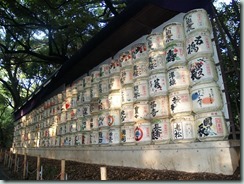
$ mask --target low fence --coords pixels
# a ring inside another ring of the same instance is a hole
[[[3,152],[1,150],[0,154],[3,155],[3,161],[4,167],[6,167],[11,171],[17,174],[22,174],[22,178],[23,180],[27,180],[33,178],[34,175],[36,175],[35,179],[38,180],[68,180],[68,175],[65,170],[66,159],[58,160],[60,163],[59,173],[52,178],[45,179],[45,174],[44,167],[46,163],[41,163],[41,157],[39,156],[35,157],[33,156],[29,156],[25,153],[24,155],[20,155],[16,153],[14,154],[11,152],[7,151]],[[101,180],[107,180],[107,172],[106,167],[100,167],[100,176]],[[34,167],[33,163],[33,159],[34,159],[36,164]],[[32,163],[32,165],[29,164]],[[48,168],[47,171],[48,173]]]

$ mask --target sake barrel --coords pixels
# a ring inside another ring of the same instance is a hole
[[[212,41],[211,40],[211,36],[209,32],[205,30],[201,30],[203,31],[198,31],[193,33],[187,38],[186,39],[186,59],[189,60],[194,59],[192,58],[203,56],[208,57],[212,57],[214,52],[213,49]]]
[[[93,86],[90,88],[91,92],[90,91],[91,99],[91,100],[98,99],[100,94],[99,91],[99,85],[100,84],[96,83],[91,85]]]
[[[152,73],[160,71],[165,72],[166,70],[165,53],[165,51],[161,50],[157,50],[159,51],[153,51],[149,53],[148,60],[149,64],[148,65],[148,71],[149,75]]]
[[[77,125],[76,121],[71,121],[69,125],[69,132],[71,133],[75,133],[77,130]]]
[[[77,109],[77,118],[83,117],[83,106],[78,106]],[[62,118],[63,113],[62,111],[61,118]],[[61,122],[62,124],[62,121]]]
[[[179,42],[184,42],[185,38],[183,26],[183,24],[179,22],[174,22],[167,24],[163,29],[162,33],[163,35],[163,41],[166,48],[169,44]]]
[[[168,69],[174,66],[179,66],[186,65],[186,59],[185,48],[183,43],[176,43],[171,45],[166,48],[165,49],[165,58],[166,68]]]
[[[155,97],[151,100],[149,101],[150,111],[150,117],[153,118],[169,117],[170,113],[169,108],[168,96],[166,94],[165,96],[161,96]]]
[[[120,114],[121,118],[121,122],[122,124],[127,123],[135,122],[134,121],[134,107],[133,103],[126,103],[128,104],[123,104],[121,108],[121,112]]]
[[[210,31],[212,30],[210,21],[207,13],[206,10],[202,9],[193,9],[185,14],[183,18],[184,31],[186,36],[188,36],[193,33],[197,31],[204,30],[202,29]]]
[[[109,77],[109,92],[116,91],[116,90],[120,90],[121,88],[120,78],[120,74],[118,73],[119,74],[115,74]]]
[[[154,97],[158,96],[167,95],[168,92],[167,81],[166,73],[162,72],[157,72],[159,73],[151,74],[148,79],[149,89],[149,93],[150,97]]]
[[[91,99],[91,88],[87,88],[83,90],[82,95],[82,102],[85,103],[90,103]]]
[[[82,118],[82,131],[90,131],[91,130],[90,123],[90,117],[84,117],[86,118]]]
[[[163,40],[163,36],[162,33],[152,33],[150,34],[146,37],[147,45],[148,52],[159,50],[163,50],[164,48]]]
[[[120,109],[121,107],[121,93],[119,92],[114,92],[110,93],[108,97],[109,103],[109,108],[112,109]]]
[[[204,83],[213,82],[218,80],[218,77],[215,64],[213,60],[207,57],[198,57],[188,62],[188,67],[190,74],[190,85],[192,86],[198,84]]]
[[[107,127],[105,128],[103,128],[99,129],[98,133],[99,135],[98,136],[98,140],[100,145],[108,144],[109,142],[109,128]]]
[[[193,86],[190,90],[191,97],[192,101],[193,112],[198,113],[208,112],[212,111],[221,110],[223,107],[222,94],[219,87],[216,82],[210,82],[212,83],[201,84]]]
[[[115,58],[111,60],[109,67],[109,72],[110,76],[115,74],[119,74],[121,69],[121,63],[119,59]]]
[[[147,100],[149,97],[149,95],[148,80],[145,78],[141,79],[137,79],[134,83],[134,100],[132,100],[136,102],[137,101]]]
[[[193,142],[196,140],[195,125],[194,117],[191,115],[187,116],[180,116],[176,118],[171,118],[171,122],[172,138],[173,142]]]
[[[176,91],[169,93],[169,100],[170,114],[173,116],[180,116],[184,114],[189,115],[187,114],[191,114],[192,110],[192,102],[190,97],[189,90],[178,90],[180,91]]]
[[[128,124],[121,126],[121,143],[124,145],[131,145],[135,144],[135,140],[134,127],[134,123],[129,123],[131,124]]]
[[[91,102],[90,105],[90,111],[92,115],[96,114],[100,111],[99,108],[99,100],[95,100]]]
[[[109,75],[109,64],[101,64],[99,67],[100,75],[100,79],[106,78],[109,77],[110,73]]]
[[[137,43],[133,45],[132,44],[131,51],[132,55],[132,59],[135,60],[144,58],[148,57],[147,48],[146,43]]]
[[[121,121],[120,120],[120,110],[118,109],[114,110],[109,110],[108,122],[108,126],[120,126],[121,122],[120,124]]]
[[[99,111],[108,110],[109,108],[109,100],[107,95],[103,95],[105,96],[100,97],[98,101],[98,107]]]
[[[148,76],[148,64],[149,64],[147,60],[143,59],[139,59],[141,60],[136,60],[138,61],[134,62],[133,69],[133,79],[135,80],[141,78],[143,78],[144,76],[144,78]]]
[[[83,132],[82,135],[82,145],[90,145],[90,141],[91,143],[90,138],[90,132]]]
[[[109,130],[108,135],[109,133],[109,144],[113,145],[121,143],[120,142],[120,137],[121,139],[120,132],[120,127],[110,127]]]
[[[79,132],[83,131],[83,129],[82,122],[83,118],[79,118],[78,120],[77,118],[76,125],[76,131]]]
[[[82,144],[82,133],[79,133],[75,134],[75,145],[78,146]]]
[[[83,104],[83,110],[82,108],[83,112],[83,117],[86,117],[91,115],[90,108],[90,104]]]
[[[125,67],[127,68],[122,68],[120,74],[120,78],[121,86],[123,86],[129,84],[133,84],[133,71],[132,67]]]
[[[136,123],[134,126],[134,128],[135,140],[137,144],[150,144],[151,142],[151,123],[148,121],[141,121],[140,123]]]
[[[159,118],[157,119],[153,119],[151,123],[152,123],[151,128],[152,138],[152,142],[156,144],[160,144],[169,143],[171,138],[171,131],[170,124],[170,120],[167,118],[161,119],[163,118]]]
[[[92,77],[90,76],[86,76],[84,77],[83,78],[83,87],[84,89],[92,87],[91,86],[91,81]]]
[[[125,85],[127,86],[123,86],[121,90],[121,103],[124,104],[128,103],[132,103],[134,99],[134,89],[133,85]]]
[[[120,53],[119,56],[119,60],[121,64],[121,66],[122,68],[130,66],[132,66],[132,55],[130,49],[129,51],[125,51]]]
[[[190,82],[189,75],[189,69],[188,71],[187,66],[176,66],[178,67],[173,67],[168,70],[167,73],[167,80],[168,84],[167,84],[169,92],[181,89],[188,89],[189,87]]]
[[[98,115],[92,115],[90,121],[90,126],[92,130],[94,130],[98,129],[98,123],[99,125],[98,120]]]
[[[104,78],[100,80],[99,85],[99,94],[100,96],[105,95],[107,95],[109,92],[109,82],[108,78]]]
[[[90,137],[92,146],[93,145],[97,145],[99,142],[99,134],[98,130],[92,130],[94,131],[90,132]]]
[[[94,84],[99,82],[100,80],[100,71],[99,70],[95,70],[90,72],[91,79],[91,83]]]
[[[109,111],[105,111],[101,112],[98,116],[98,126],[99,128],[104,127],[108,127],[109,125]]]
[[[220,111],[213,111],[211,112],[201,113],[197,113],[195,116],[195,122],[196,126],[197,138],[201,141],[223,140],[228,138],[229,133],[227,129],[227,127],[223,113]]]
[[[134,103],[134,120],[137,121],[148,119],[150,118],[150,111],[149,102],[147,101],[142,101]]]

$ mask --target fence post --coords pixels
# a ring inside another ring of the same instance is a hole
[[[17,152],[16,150],[15,157],[14,170],[15,173],[17,170]]]
[[[26,177],[26,167],[27,155],[25,151],[24,157],[24,161],[23,165],[24,163],[23,172],[23,179],[27,178]]]
[[[106,167],[100,167],[101,180],[107,180],[107,172]]]
[[[37,158],[37,171],[36,180],[39,180],[40,176],[40,154]]]
[[[65,180],[65,161],[63,158],[61,161],[61,171],[60,180]]]

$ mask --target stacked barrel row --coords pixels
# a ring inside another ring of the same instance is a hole
[[[206,11],[202,9],[197,9],[188,12],[183,18],[183,22],[172,22],[165,25],[161,32],[147,35],[144,41],[133,44],[129,49],[118,52],[113,58],[106,61],[75,81],[71,85],[67,85],[63,93],[59,94],[48,100],[25,120],[27,126],[34,127],[40,141],[40,146],[107,145],[122,144],[126,145],[156,143],[181,142],[200,140],[215,140],[224,139],[228,134],[222,110],[223,106],[221,92],[217,83],[218,77],[213,56],[214,52],[211,37],[211,26]],[[30,131],[25,129],[25,134]],[[23,135],[23,126],[21,130]]]

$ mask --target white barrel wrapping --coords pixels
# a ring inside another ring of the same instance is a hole
[[[121,120],[120,115],[120,110],[118,109],[116,110],[109,110],[108,122],[108,126],[120,126],[121,122],[120,124]]]
[[[83,82],[83,87],[84,89],[92,87],[91,86],[91,81],[92,77],[90,76],[85,76],[85,78],[84,76],[82,80]]]
[[[128,67],[126,68],[122,68],[120,74],[120,78],[121,86],[123,86],[129,84],[133,84],[133,69],[132,67]]]
[[[153,118],[151,127],[152,131],[152,141],[156,144],[158,144],[169,143],[171,136],[170,120],[168,118],[164,119],[160,118],[158,119],[154,119]]]
[[[121,66],[122,68],[125,67],[132,66],[133,62],[132,64],[132,56],[131,51],[123,51],[125,52],[121,52],[119,55],[119,61],[121,62]]]
[[[120,109],[121,107],[121,93],[119,92],[114,92],[110,93],[108,97],[109,103],[109,108],[112,109]]]
[[[167,80],[166,73],[162,72],[159,73],[151,74],[148,79],[149,89],[149,93],[150,97],[154,97],[158,96],[167,95],[168,91]]]
[[[110,127],[109,130],[109,134],[108,132],[109,136],[109,144],[113,145],[115,144],[119,144],[121,139],[120,133],[121,135],[120,128],[121,127]]]
[[[210,32],[202,30],[204,31],[195,32],[188,37],[185,42],[186,44],[186,48],[185,46],[186,52],[186,57],[188,61],[196,57],[202,56],[211,57],[213,56],[214,50],[213,52],[213,47],[211,39],[211,37]]]
[[[190,83],[189,74],[189,69],[188,71],[187,66],[176,66],[178,67],[173,67],[168,70],[167,73],[167,78],[168,84],[167,84],[169,92],[170,91],[172,91],[182,89],[188,89]]]
[[[197,31],[204,30],[202,29],[210,31],[212,30],[210,21],[207,13],[206,10],[202,9],[193,9],[186,13],[183,18],[184,31],[186,36],[188,36],[193,33]]]
[[[134,103],[134,120],[137,121],[150,119],[150,109],[149,102],[147,101],[142,101]]]
[[[191,115],[187,116],[180,116],[176,118],[172,118],[171,121],[172,138],[174,142],[191,142],[195,141],[196,138],[195,125],[194,117]]]
[[[124,104],[128,103],[132,103],[134,99],[134,89],[133,85],[127,85],[123,87],[122,86],[121,93],[121,103]]]
[[[163,40],[163,36],[162,33],[153,33],[151,34],[150,34],[146,37],[147,43],[148,52],[159,50],[163,50],[164,46]]]
[[[139,79],[135,81],[134,84],[134,101],[148,100],[147,99],[149,98],[149,94],[148,81],[147,79]]]
[[[165,49],[165,58],[166,68],[168,69],[174,66],[178,66],[185,65],[186,63],[186,59],[185,48],[183,43],[176,43],[169,46]]]
[[[112,59],[109,66],[109,72],[110,76],[115,74],[119,74],[121,69],[121,61],[120,63],[119,59]]]
[[[118,90],[122,89],[121,88],[120,77],[119,73],[117,74],[115,74],[109,77],[109,90],[110,92]]]
[[[144,122],[136,123],[134,126],[135,139],[136,143],[142,144],[144,144],[142,143],[147,144],[151,143],[151,123],[148,121],[142,121]]]
[[[134,129],[134,124],[129,124],[121,126],[121,143],[124,144],[135,144],[135,140]]]
[[[198,84],[204,83],[213,82],[218,80],[218,77],[216,67],[213,60],[207,57],[198,57],[188,62],[188,67],[190,74],[190,85],[192,86]]]
[[[101,130],[100,128],[98,132],[99,136],[98,134],[98,140],[99,144],[103,145],[104,144],[108,144],[109,142],[109,128],[101,128]]]
[[[91,72],[90,73],[91,79],[91,83],[94,84],[99,82],[100,80],[100,71],[99,70],[95,70]]]
[[[132,58],[134,60],[145,58],[148,56],[147,48],[146,43],[138,43],[134,44],[131,48]]]
[[[190,90],[192,102],[193,112],[198,113],[213,111],[220,110],[223,108],[223,103],[221,93],[219,86],[214,82],[210,82],[212,83],[201,84],[193,86]]]
[[[195,115],[195,119],[196,127],[197,137],[200,141],[219,140],[223,140],[227,138],[229,134],[226,123],[224,117],[223,113],[220,111],[214,111],[210,112],[204,113],[199,113]]]
[[[133,103],[126,103],[128,104],[123,104],[121,108],[121,112],[120,114],[121,118],[121,122],[122,124],[125,123],[129,123],[134,122],[134,107]]]
[[[159,71],[165,72],[166,71],[165,56],[165,51],[161,50],[157,51],[153,51],[149,53],[148,60],[149,64],[148,65],[149,74]]]
[[[133,67],[133,78],[134,80],[137,79],[141,78],[149,76],[148,75],[148,64],[149,64],[147,60],[143,59],[141,59],[136,61],[135,60]]]
[[[183,26],[183,24],[179,22],[172,22],[174,23],[170,23],[166,25],[163,29],[163,39],[165,47],[172,43],[179,42],[184,42],[185,38]]]
[[[178,91],[177,91],[169,93],[169,100],[170,114],[173,116],[181,116],[183,114],[191,114],[192,112],[192,102],[190,97],[189,90],[180,90]]]
[[[99,67],[100,75],[100,79],[106,78],[109,77],[110,73],[109,72],[109,64],[101,64]]]
[[[169,104],[168,97],[166,94],[165,96],[161,96],[155,97],[151,100],[149,101],[150,111],[150,117],[153,118],[162,118],[169,117],[170,113],[169,108]]]

